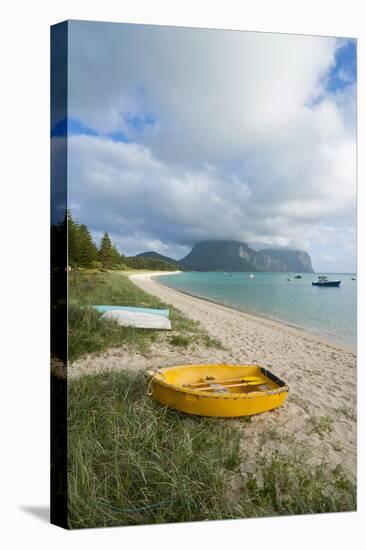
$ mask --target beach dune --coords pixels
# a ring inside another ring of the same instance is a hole
[[[289,396],[284,406],[269,413],[252,417],[251,422],[246,424],[242,445],[249,458],[277,450],[282,453],[293,452],[294,443],[308,451],[310,461],[316,463],[325,462],[334,467],[340,464],[351,480],[356,480],[356,353],[320,339],[304,331],[278,322],[244,313],[198,298],[187,295],[165,286],[154,278],[167,272],[130,274],[131,281],[146,292],[179,309],[189,318],[199,322],[209,335],[221,341],[223,348],[195,346],[187,349],[175,349],[160,342],[152,347],[149,354],[133,353],[121,348],[75,361],[72,371],[78,373],[109,369],[148,369],[187,363],[226,363],[259,365],[269,369],[287,383],[290,388]]]

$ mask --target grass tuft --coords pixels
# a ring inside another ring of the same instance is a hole
[[[316,432],[323,439],[325,434],[332,432],[333,428],[333,419],[328,415],[327,415],[317,417],[313,416],[310,418],[311,428],[309,433]]]
[[[345,475],[340,466],[333,468],[323,461],[314,466],[308,462],[309,452],[301,445],[294,446],[290,455],[276,451],[270,455],[263,455],[258,459],[257,468],[259,475],[247,474],[245,483],[242,490],[242,495],[237,504],[237,511],[241,511],[244,517],[284,515],[347,511],[354,511],[356,507],[356,487]]]
[[[178,335],[174,335],[169,338],[169,340],[170,344],[174,346],[182,347],[186,348],[190,345],[191,341],[190,339],[184,336]]]
[[[337,412],[346,419],[352,421],[356,421],[357,417],[356,411],[353,408],[344,406],[338,409]]]

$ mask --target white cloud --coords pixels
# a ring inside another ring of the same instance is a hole
[[[74,23],[70,25],[69,50],[69,116],[101,133],[123,132],[131,143],[115,142],[105,136],[72,136],[69,141],[69,168],[70,198],[81,207],[78,214],[95,232],[107,230],[116,236],[120,248],[135,252],[154,247],[163,254],[165,245],[176,257],[195,241],[206,238],[237,238],[261,245],[294,246],[316,251],[321,237],[325,249],[342,241],[349,252],[354,246],[354,233],[344,233],[344,227],[355,227],[355,85],[330,95],[326,89],[329,72],[334,65],[336,49],[342,44],[333,38],[108,24]]]
[[[152,115],[158,120],[154,131],[150,126],[144,138],[161,157],[187,161],[190,157],[200,162],[232,158],[262,146],[274,147],[277,140],[302,117],[310,116],[303,108],[323,93],[324,76],[333,63],[337,44],[336,40],[331,38],[229,31],[92,23],[71,22],[69,42],[69,115],[101,132],[122,130],[136,137],[134,130],[125,123],[124,114],[139,116]]]

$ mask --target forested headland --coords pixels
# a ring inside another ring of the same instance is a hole
[[[74,220],[69,211],[61,224],[52,227],[53,237],[57,239],[57,234],[62,234],[67,228],[68,258],[68,264],[69,268],[84,268],[104,270],[124,270],[139,269],[150,270],[173,271],[177,270],[177,265],[161,260],[145,257],[127,256],[120,252],[112,242],[106,231],[98,244],[94,241],[88,228],[85,224],[81,224]]]

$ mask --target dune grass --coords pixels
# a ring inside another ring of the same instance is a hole
[[[252,428],[251,416],[238,420],[196,417],[182,414],[157,405],[146,393],[146,381],[140,372],[120,371],[81,376],[68,381],[68,486],[69,524],[71,528],[148,524],[157,523],[344,511],[356,510],[356,487],[347,478],[340,466],[334,467],[313,457],[305,444],[297,440],[296,434],[286,434],[288,441],[281,452],[265,447],[268,440],[281,443],[284,437],[274,426],[262,433],[261,451],[253,457],[246,450],[246,436]],[[198,345],[220,347],[220,343],[211,338],[198,324],[188,319],[177,310],[170,307],[173,330],[169,332],[143,330],[119,326],[112,322],[99,322],[100,314],[88,306],[101,303],[164,308],[166,304],[137,288],[126,276],[119,273],[71,272],[69,280],[69,357],[74,359],[84,354],[119,346],[144,352],[155,342],[163,342],[175,349]],[[328,433],[333,427],[328,417],[311,418],[310,429],[320,435]]]
[[[143,291],[133,284],[126,275],[118,272],[74,271],[69,274],[68,298],[69,302],[68,312],[69,326],[68,349],[70,361],[74,361],[84,354],[107,350],[112,347],[124,347],[145,353],[149,350],[151,344],[162,341],[173,347],[177,346],[186,347],[198,345],[218,348],[222,347],[219,341],[210,337],[203,329],[198,322],[188,319],[177,309],[164,303],[157,298]],[[90,306],[97,304],[124,305],[139,307],[169,308],[172,325],[172,331],[158,331],[119,326],[116,322],[109,320],[99,321],[101,314]]]
[[[148,524],[157,523],[345,511],[356,510],[356,488],[346,477],[340,465],[334,468],[324,462],[310,463],[311,453],[304,444],[293,440],[287,453],[265,450],[251,460],[245,449],[246,430],[250,429],[250,423],[230,420],[189,416],[159,406],[146,393],[146,382],[142,374],[129,371],[87,375],[69,381],[68,440],[69,472],[68,476],[69,524],[71,528]]]
[[[350,511],[355,511],[357,507],[357,501],[356,486],[348,479],[340,465],[333,467],[325,461],[316,460],[315,466],[311,461],[312,453],[308,447],[294,438],[290,450],[286,452],[275,451],[268,453],[260,453],[255,462],[255,473],[249,473],[244,476],[242,487],[238,494],[236,511],[244,517],[255,517],[333,512]]]
[[[146,394],[146,384],[141,373],[125,372],[89,375],[71,381],[69,388],[69,522],[71,528],[216,519],[230,517],[225,504],[225,488],[230,475],[238,470],[240,462],[239,432],[226,422],[207,418],[198,418],[178,413],[159,406]]]

